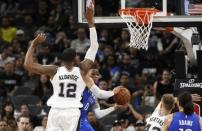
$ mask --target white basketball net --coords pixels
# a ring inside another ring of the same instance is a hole
[[[134,11],[134,15],[130,15],[130,12],[129,12],[126,14],[120,14],[124,21],[127,25],[128,28],[130,32],[130,42],[129,46],[132,47],[139,49],[142,49],[140,48],[147,50],[148,48],[148,41],[150,34],[151,29],[152,27],[153,17],[155,13],[148,13],[146,10],[144,17],[140,17],[138,11],[138,9],[135,13]],[[147,21],[147,23],[144,22]]]

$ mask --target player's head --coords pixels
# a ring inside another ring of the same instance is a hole
[[[181,92],[183,93],[179,94],[178,99],[180,109],[181,108],[183,108],[183,112],[187,115],[192,114],[194,111],[194,106],[191,95],[189,92]]]
[[[162,107],[168,111],[170,111],[174,108],[175,102],[174,96],[170,94],[164,94],[161,99],[162,105]]]
[[[76,57],[76,53],[75,49],[70,48],[66,48],[63,52],[61,56],[61,58],[64,63],[65,64],[74,62]]]
[[[97,66],[97,65],[94,64],[89,71],[88,74],[94,81],[94,82],[98,81],[98,80],[100,77],[99,70]]]

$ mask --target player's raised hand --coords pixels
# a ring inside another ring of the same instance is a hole
[[[38,45],[42,43],[46,40],[46,35],[43,33],[39,33],[41,34],[38,34],[34,40],[34,42],[37,46]]]
[[[86,11],[85,16],[87,20],[89,27],[90,28],[94,26],[94,0],[87,0],[86,7]]]

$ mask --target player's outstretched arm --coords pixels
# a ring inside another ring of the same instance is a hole
[[[41,34],[38,34],[36,38],[32,41],[30,46],[26,54],[24,64],[25,69],[33,73],[40,74],[44,74],[50,76],[52,78],[56,72],[57,66],[53,65],[42,65],[38,63],[33,60],[33,55],[35,51],[37,46],[45,41],[46,37],[44,33],[39,33]]]
[[[86,53],[85,58],[80,64],[80,67],[82,71],[85,74],[83,75],[87,74],[88,71],[92,65],[95,59],[97,51],[99,46],[97,40],[97,34],[96,29],[94,23],[94,5],[92,1],[93,0],[87,0],[87,4],[86,13],[85,15],[87,20],[90,32],[90,41],[91,43],[89,48]]]
[[[108,91],[102,90],[94,83],[93,79],[88,76],[87,75],[84,79],[84,80],[86,84],[86,85],[90,91],[94,94],[96,98],[105,99],[107,99],[113,96],[117,93],[118,93],[118,89],[115,90],[115,89],[112,91]]]
[[[107,115],[120,108],[125,108],[125,106],[124,105],[120,105],[114,104],[114,106],[104,109],[103,108],[101,111],[100,106],[98,102],[97,100],[95,104],[93,107],[93,111],[97,119],[100,119]]]

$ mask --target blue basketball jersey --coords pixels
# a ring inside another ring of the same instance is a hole
[[[92,107],[95,103],[95,97],[88,88],[86,88],[83,93],[83,97],[82,101],[83,107],[81,109],[80,123],[80,127],[79,131],[94,131],[94,130],[90,124],[90,123],[88,119],[88,113],[91,109]]]
[[[169,128],[169,131],[200,131],[200,127],[199,116],[198,116],[195,114],[194,113],[190,115],[187,115],[182,112],[178,112],[174,113],[173,119]]]

